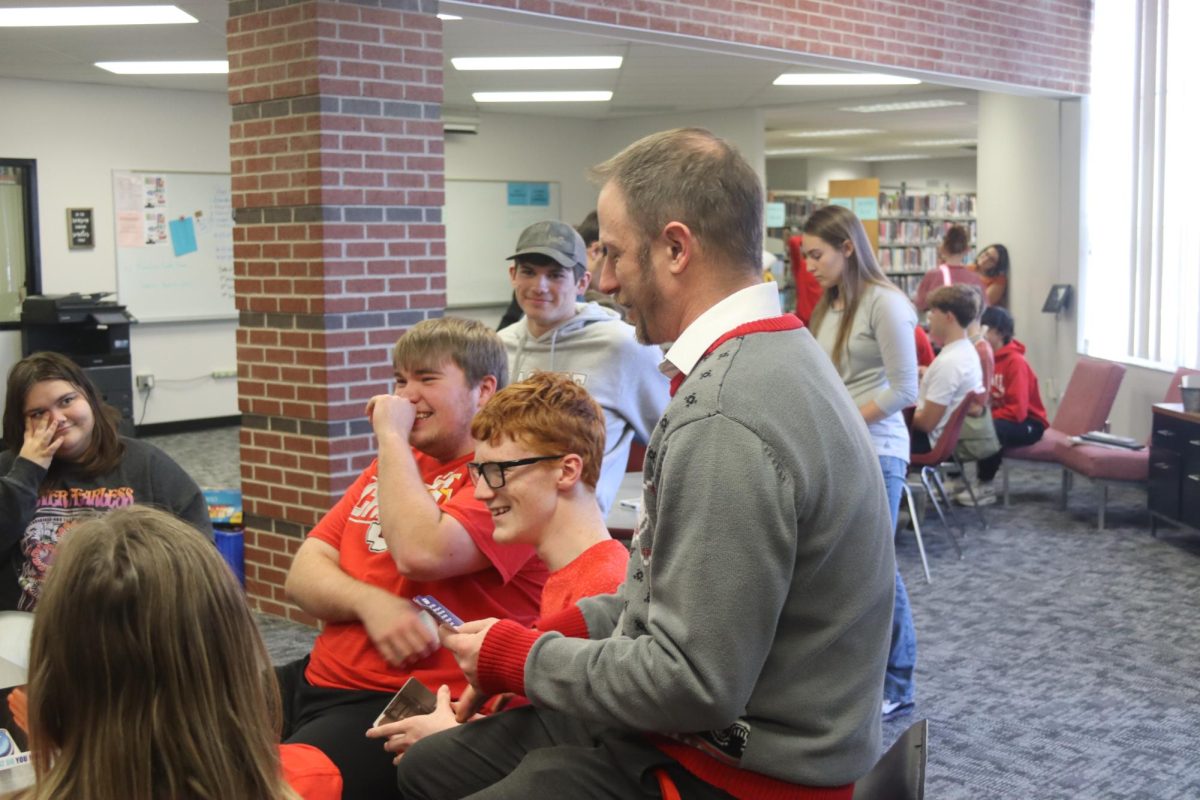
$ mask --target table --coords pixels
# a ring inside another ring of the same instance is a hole
[[[621,504],[622,499],[628,501],[632,500],[641,501],[642,495],[643,472],[626,472],[623,478],[612,506],[606,518],[606,525],[614,538],[624,540],[630,539],[637,527],[638,511],[626,507]]]

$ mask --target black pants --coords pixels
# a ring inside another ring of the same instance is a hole
[[[559,712],[525,705],[418,741],[402,758],[398,771],[399,786],[404,800],[448,800],[470,796],[479,800],[546,798],[602,798],[609,800],[661,797],[655,772],[660,768],[667,770],[682,797],[700,800],[732,800],[730,795],[692,776],[671,758],[657,749],[641,734],[619,731],[588,723]]]
[[[284,717],[282,742],[309,744],[324,752],[338,767],[342,775],[344,800],[382,800],[399,797],[396,785],[392,754],[383,749],[383,739],[367,739],[364,734],[392,697],[391,693],[343,690],[313,686],[303,677],[309,658],[302,659],[276,668],[282,699]]]
[[[994,455],[978,460],[978,479],[983,482],[991,482],[1001,467],[1003,448],[1025,446],[1035,443],[1041,439],[1044,432],[1044,426],[1039,422],[1031,418],[1019,423],[994,418],[993,423],[1002,448]]]

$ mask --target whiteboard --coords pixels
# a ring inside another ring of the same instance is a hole
[[[118,298],[140,322],[235,319],[233,247],[233,220],[229,174],[113,170],[113,178],[117,279]]]
[[[521,231],[533,223],[549,219],[560,219],[560,184],[552,181],[513,181],[447,180],[445,184],[445,212],[447,279],[447,305],[451,307],[508,304],[512,293],[506,258],[514,252]]]

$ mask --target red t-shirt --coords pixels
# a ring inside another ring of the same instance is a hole
[[[954,284],[968,284],[976,287],[980,290],[982,305],[987,306],[984,282],[977,273],[961,265],[953,265],[943,264],[938,267],[927,272],[919,284],[915,300],[915,305],[918,311],[924,313],[928,308],[927,297],[934,289]]]
[[[493,567],[445,580],[424,582],[411,580],[399,574],[380,532],[377,493],[378,461],[374,461],[308,535],[338,549],[340,568],[351,577],[403,597],[430,593],[463,619],[470,620],[490,617],[511,618],[527,626],[535,619],[547,569],[529,545],[498,544],[492,539],[493,525],[490,511],[474,497],[466,466],[473,453],[443,464],[414,449],[413,453],[423,481],[443,512],[458,520]],[[456,697],[465,688],[465,679],[449,650],[442,648],[404,672],[388,664],[373,645],[362,623],[356,622],[328,622],[317,637],[305,675],[311,684],[324,687],[385,692],[396,692],[410,675],[428,686],[449,685]]]
[[[561,569],[550,574],[542,591],[541,604],[541,616],[545,617],[562,611],[583,598],[598,595],[615,593],[625,577],[629,554],[624,544],[615,540],[609,539],[594,544]]]
[[[339,769],[325,753],[315,747],[305,744],[279,744],[280,763],[285,781],[303,800],[341,800],[343,791],[343,780]]]

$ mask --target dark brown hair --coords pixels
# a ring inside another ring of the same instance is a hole
[[[62,355],[51,352],[39,352],[27,356],[12,367],[8,376],[5,408],[3,415],[3,437],[6,448],[13,454],[19,453],[23,445],[26,427],[25,402],[29,393],[36,384],[44,381],[61,380],[70,384],[85,397],[92,411],[94,425],[88,446],[72,467],[89,476],[102,474],[116,467],[125,451],[118,432],[119,412],[101,400],[95,387],[79,365]],[[61,468],[61,459],[54,459],[46,480],[53,485]]]
[[[962,225],[952,224],[946,231],[943,238],[942,245],[945,254],[951,256],[956,256],[965,253],[969,248],[969,236],[967,231]]]
[[[952,314],[961,327],[965,328],[978,317],[981,303],[980,291],[975,287],[965,284],[956,284],[935,289],[928,297],[928,306]]]

